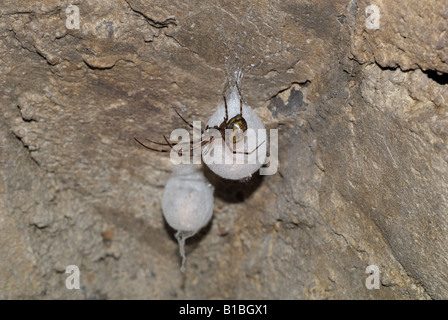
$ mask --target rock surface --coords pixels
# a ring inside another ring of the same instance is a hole
[[[448,299],[448,148],[448,32],[448,7],[446,1],[407,1],[405,5],[392,0],[282,1],[231,1],[205,2],[122,0],[118,1],[76,1],[80,13],[79,30],[66,27],[68,1],[5,1],[0,9],[0,166],[0,298],[68,299],[173,298],[199,299],[220,298],[247,299]],[[170,108],[177,107],[187,119],[205,122],[215,110],[229,86],[228,76],[240,67],[243,71],[242,93],[245,101],[256,111],[268,129],[279,129],[279,171],[273,176],[255,176],[249,182],[222,181],[205,168],[204,172],[215,188],[215,209],[213,221],[187,244],[187,274],[179,273],[180,262],[173,230],[164,223],[161,208],[162,191],[172,169],[169,156],[144,149],[133,141],[134,136],[163,141],[162,135],[185,125]],[[65,285],[67,265],[79,266],[81,290],[68,290]],[[366,7],[373,3],[380,9],[380,27],[375,30],[366,27]],[[376,264],[380,271],[380,289],[366,289],[366,267]]]

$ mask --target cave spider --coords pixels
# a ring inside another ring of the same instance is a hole
[[[204,154],[207,154],[214,142],[215,136],[210,134],[210,130],[214,129],[218,131],[225,143],[226,136],[225,134],[226,130],[232,130],[231,136],[233,147],[231,151],[234,154],[241,154],[250,155],[260,147],[265,141],[259,144],[256,148],[249,152],[245,151],[242,152],[235,150],[236,143],[244,139],[244,135],[248,128],[247,123],[243,116],[243,102],[240,97],[240,112],[233,117],[229,119],[227,101],[225,95],[224,97],[225,115],[223,120],[219,126],[216,125],[212,127],[206,126],[205,130],[201,130],[201,140],[195,147],[191,141],[190,144],[190,151],[191,151],[199,147],[207,146]],[[166,153],[170,152],[177,143],[170,143],[164,134],[163,136],[165,143],[158,142],[147,139],[144,139],[151,143],[163,146],[168,146],[170,149],[158,149],[150,147],[134,137],[135,141],[144,147],[152,151]],[[188,121],[173,107],[173,108],[176,113],[189,127],[193,129],[193,125]],[[178,152],[179,157],[182,155],[182,147]]]

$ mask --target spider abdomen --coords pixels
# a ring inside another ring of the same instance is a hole
[[[235,143],[242,140],[244,136],[244,133],[247,129],[247,124],[246,120],[242,117],[243,116],[239,114],[237,115],[231,119],[229,121],[227,124],[226,129],[232,129],[233,131],[233,135],[232,133],[233,139],[233,143]]]

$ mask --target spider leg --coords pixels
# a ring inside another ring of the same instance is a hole
[[[165,146],[169,146],[171,149],[180,143],[170,143],[168,139],[167,139],[165,135],[163,135],[164,139],[165,139],[166,143],[162,143],[153,141],[146,138],[144,139],[152,143]],[[201,141],[196,145],[193,144],[193,140],[189,142],[190,146],[190,151],[191,151],[198,148],[198,147],[202,147],[209,140],[205,140]],[[165,150],[161,151],[156,149],[151,148],[145,145],[139,141],[135,138],[134,138],[138,143],[151,150],[162,152],[168,152],[171,150]],[[182,148],[178,150],[178,152],[181,157]],[[185,143],[187,142],[183,142],[183,144]]]
[[[146,148],[153,151],[165,153],[171,152],[171,149],[172,151],[174,145],[178,145],[176,144],[170,144],[165,136],[164,137],[165,141],[166,139],[167,144],[158,143],[156,142],[152,142],[161,145],[168,145],[170,148],[170,150],[160,149],[161,150],[153,148],[152,148],[139,141],[138,139],[134,137],[134,140],[141,145]],[[182,156],[182,150],[181,148],[178,152],[178,156]],[[153,141],[146,139],[147,140],[151,142]]]
[[[228,120],[228,110],[226,98],[227,97],[223,96],[225,104],[225,115],[224,120],[226,124]]]
[[[159,145],[161,145],[173,147],[177,145],[179,143],[170,143],[165,136],[163,136],[165,140],[168,143],[162,143],[150,140],[150,139],[145,138],[145,140],[146,140],[152,143]],[[191,142],[190,140],[190,145],[193,144],[192,140]],[[182,142],[185,143],[187,142]]]
[[[163,137],[166,142],[171,148],[172,149],[173,148],[173,144],[170,143],[168,139],[167,139],[165,135],[163,135]]]
[[[203,155],[207,155],[207,154],[210,150],[214,140],[214,136],[212,136],[211,135],[210,140],[207,141],[209,144],[206,149],[204,153],[203,154]]]
[[[171,150],[173,149],[173,146],[178,145],[178,143],[174,144],[174,145],[170,143],[168,139],[167,139],[165,135],[163,135],[164,138],[167,144],[170,146]],[[180,148],[177,153],[178,153],[178,156],[182,156],[182,148]]]
[[[211,148],[215,138],[215,136],[216,135],[212,134],[206,139],[205,139],[201,142],[201,146],[205,146],[208,142],[209,144],[203,153],[203,155],[207,155]],[[206,129],[213,129],[217,131],[221,134],[222,139],[224,139],[222,132],[219,127],[215,125],[216,126],[211,127],[207,126]],[[225,100],[225,97],[224,98]]]
[[[149,147],[141,142],[136,138],[134,136],[134,140],[142,146],[150,150],[158,152],[166,153],[172,151],[170,150],[163,150],[165,149],[160,150]]]
[[[190,128],[194,129],[193,125],[191,123],[181,116],[181,115],[177,110],[176,108],[172,107],[177,114]],[[201,133],[203,134],[204,132],[201,128]]]
[[[193,125],[187,121],[187,120],[182,117],[175,107],[172,107],[176,113],[186,124],[192,128],[193,128]]]
[[[241,91],[239,87],[237,82],[235,82],[235,85],[237,89],[241,99],[242,96]]]
[[[260,146],[259,144],[255,149],[250,152],[245,151],[243,152],[239,152],[235,150],[232,150],[233,154],[242,154],[249,155],[251,154],[259,148],[265,141],[264,140],[261,144],[260,142]]]
[[[167,146],[165,145],[170,145],[170,143],[162,143],[150,140],[150,139],[145,138],[145,140],[147,140],[149,142],[159,145],[163,145]],[[178,143],[175,143],[171,145],[175,145]]]
[[[242,95],[240,89],[237,82],[236,84],[235,82],[236,87],[240,97],[240,115],[242,115],[242,108],[243,104],[242,99]]]

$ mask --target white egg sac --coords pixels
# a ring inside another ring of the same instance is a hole
[[[197,166],[193,165],[180,165],[175,167],[172,174],[165,187],[162,200],[162,208],[165,219],[170,226],[177,231],[175,236],[178,241],[182,262],[181,271],[185,272],[185,240],[195,234],[202,228],[208,224],[212,217],[214,204],[213,189]]]
[[[162,200],[162,207],[164,216],[168,224],[174,229],[180,231],[187,231],[196,233],[200,229],[204,227],[210,220],[212,216],[214,203],[213,193],[213,189],[197,166],[193,165],[180,165],[175,167],[172,174],[165,187]]]
[[[208,147],[207,145],[203,147],[203,161],[214,173],[223,178],[233,180],[239,180],[250,177],[254,173],[263,165],[266,159],[267,140],[265,127],[263,123],[251,107],[243,102],[242,115],[247,124],[247,130],[245,133],[246,139],[237,144],[237,148],[235,150],[239,153],[235,154],[232,151],[233,146],[232,139],[219,138],[212,141],[212,146]],[[231,94],[227,97],[228,121],[240,113],[240,97],[236,86],[231,89]],[[225,116],[225,104],[223,102],[209,120],[207,124],[211,129],[215,126],[219,127],[224,120]],[[244,151],[251,154],[243,154]],[[248,139],[250,135],[253,139]],[[231,147],[224,147],[226,145]]]

